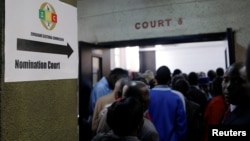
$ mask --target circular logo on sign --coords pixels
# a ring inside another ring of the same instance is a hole
[[[55,27],[57,23],[57,15],[55,10],[53,6],[50,4],[46,2],[44,3],[40,6],[39,13],[39,18],[41,22],[45,29],[46,28],[48,30],[53,30]]]

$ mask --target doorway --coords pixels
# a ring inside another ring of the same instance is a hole
[[[84,82],[89,82],[92,84],[91,87],[100,79],[100,76],[105,76],[111,69],[112,64],[112,60],[111,49],[117,48],[121,49],[122,48],[135,46],[139,47],[139,54],[140,64],[139,71],[142,72],[146,71],[147,68],[154,70],[157,65],[157,61],[156,56],[159,56],[156,49],[160,47],[154,47],[157,45],[165,46],[170,45],[185,44],[194,43],[219,42],[223,42],[226,46],[223,51],[224,60],[224,64],[225,68],[231,64],[235,62],[234,37],[234,33],[230,28],[225,32],[205,34],[171,37],[155,38],[135,40],[124,41],[106,42],[104,43],[92,44],[79,41],[79,49],[80,53],[79,60],[80,65],[79,70],[79,88],[80,93],[83,92],[83,96],[79,96],[79,105],[85,105],[85,107],[79,108],[79,113],[84,113],[83,117],[87,117],[88,109],[88,100],[90,93],[86,93],[85,91],[81,90]],[[97,55],[101,58],[96,57],[93,50],[97,50],[95,49],[101,50],[101,55]],[[176,56],[182,56],[181,54]],[[208,56],[204,59],[209,58]],[[174,58],[170,60],[175,60]]]
[[[139,56],[139,62],[137,71],[144,72],[148,69],[154,71],[161,65],[165,65],[169,66],[173,70],[179,68],[188,73],[193,70],[202,71],[207,71],[210,69],[216,69],[217,67],[221,67],[225,69],[231,64],[235,61],[234,40],[234,34],[231,29],[227,29],[228,32],[197,35],[192,35],[175,37],[165,38],[148,39],[117,42],[105,43],[100,43],[100,45],[110,49],[115,50],[119,49],[119,50],[124,53],[120,55],[120,59],[115,52],[115,51],[111,51],[111,55],[112,54],[121,61],[116,66],[117,58],[112,63],[111,59],[111,69],[122,66],[124,68],[130,70],[129,66],[123,65],[119,65],[122,64],[134,64],[135,61],[128,62],[128,59],[133,60],[137,59],[130,59],[137,55],[132,55],[128,58],[123,58],[129,55],[126,54],[132,54],[127,51],[122,51],[128,48],[139,48],[138,52]]]

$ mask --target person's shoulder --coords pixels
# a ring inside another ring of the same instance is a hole
[[[182,96],[184,95],[180,92],[176,90],[173,90],[172,88],[171,93],[179,95],[183,95]]]
[[[211,99],[213,100],[214,99],[216,101],[225,101],[223,94],[221,94],[219,95],[215,96]]]
[[[192,88],[191,86],[188,92],[189,93],[193,94],[204,95],[205,97],[205,93],[200,89],[194,86]]]
[[[115,97],[113,93],[111,92],[107,94],[100,97],[98,100],[103,101],[107,101],[107,99],[114,98]]]
[[[186,103],[190,106],[188,107],[192,107],[190,108],[193,109],[200,110],[201,108],[200,104],[197,103],[191,100],[186,99]]]
[[[93,93],[93,91],[96,92],[105,92],[106,94],[112,92],[112,91],[107,83],[96,83],[93,88],[92,91]]]
[[[92,141],[119,141],[120,138],[112,133],[100,133],[96,134],[93,138]]]
[[[102,106],[100,107],[102,108],[106,107],[104,106],[110,103],[111,102],[115,101],[115,100],[114,96],[110,93],[105,95],[104,95],[97,99],[96,105]]]
[[[122,137],[116,140],[117,141],[140,141],[140,139],[138,137],[134,136],[126,136]]]
[[[177,96],[177,98],[184,99],[184,97],[182,93],[178,91],[171,89],[171,91],[169,93],[173,94],[173,97]]]
[[[154,134],[156,134],[158,137],[158,133],[152,121],[144,117],[144,121],[141,131],[142,133],[140,134],[145,134],[143,135],[148,134],[150,135],[150,136]]]
[[[97,105],[94,107],[100,107],[100,109],[105,102],[105,100],[104,96],[107,96],[105,95],[103,96],[102,96],[99,98],[97,100],[95,105]]]
[[[212,97],[210,101],[209,100],[208,104],[213,105],[218,105],[219,103],[219,105],[223,104],[227,103],[226,102],[222,95],[217,95],[219,96]]]
[[[150,120],[144,117],[143,119],[144,119],[143,127],[150,128],[155,128],[153,122]]]
[[[107,78],[103,76],[102,78],[97,81],[94,85],[94,87],[100,85],[102,85],[108,83],[108,82]]]
[[[158,93],[163,95],[170,96],[173,94],[174,95],[183,95],[181,93],[168,87],[154,87],[156,88],[152,88],[150,91],[150,93]],[[165,95],[168,94],[170,95]]]

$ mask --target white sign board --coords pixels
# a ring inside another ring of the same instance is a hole
[[[78,52],[77,29],[77,8],[71,5],[55,0],[49,0],[45,1],[39,0],[6,0],[5,3],[5,82],[31,81],[44,80],[67,79],[78,78]]]

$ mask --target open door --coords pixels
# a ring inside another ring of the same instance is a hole
[[[218,33],[205,34],[180,36],[176,37],[168,37],[158,38],[144,39],[125,41],[120,41],[100,43],[98,45],[94,44],[91,44],[83,42],[79,42],[79,74],[79,119],[83,119],[88,120],[88,115],[89,99],[92,87],[102,76],[106,76],[110,71],[110,48],[118,48],[130,46],[137,46],[141,47],[140,50],[141,55],[140,66],[140,71],[144,71],[149,68],[153,70],[157,60],[152,60],[152,58],[156,58],[156,51],[148,52],[148,51],[144,54],[141,53],[145,50],[145,46],[165,45],[169,44],[192,43],[204,42],[215,41],[223,41],[228,40],[228,45],[225,49],[225,54],[224,54],[222,49],[222,56],[225,55],[225,63],[226,68],[235,61],[234,40],[234,34],[232,29],[228,28],[226,32]],[[79,126],[80,140],[84,140],[84,136],[87,134],[83,132],[81,125]]]
[[[105,72],[109,72],[110,70],[110,53],[109,49],[102,48],[102,47],[97,45],[83,42],[79,42],[79,83],[78,106],[79,134],[79,139],[80,141],[84,140],[88,140],[90,139],[92,135],[90,131],[87,129],[90,129],[90,126],[88,122],[89,112],[89,100],[92,88],[94,84],[104,76],[105,76]],[[105,66],[102,65],[105,64]]]

